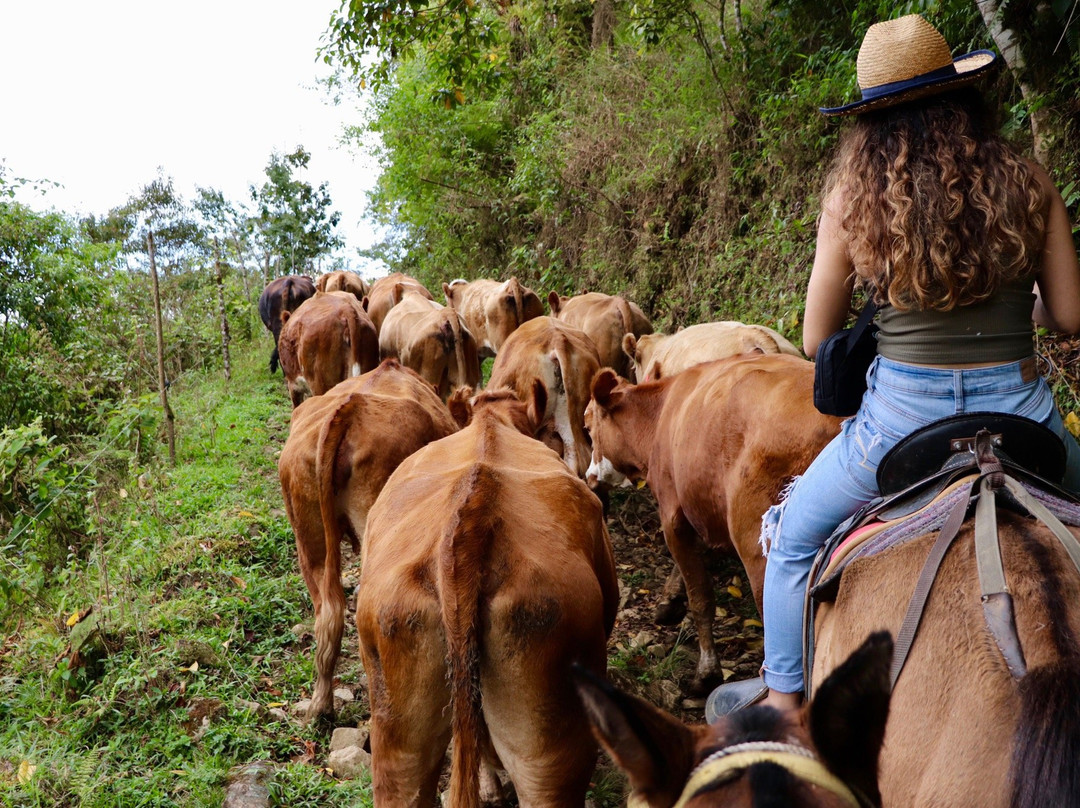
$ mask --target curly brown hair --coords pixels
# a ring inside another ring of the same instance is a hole
[[[841,140],[838,154],[826,183],[826,198],[836,190],[844,204],[839,213],[840,229],[849,246],[858,284],[881,303],[887,302],[897,308],[949,310],[988,299],[1001,284],[1029,276],[1037,269],[1046,226],[1047,195],[1031,164],[996,131],[979,93],[969,89],[918,102],[860,115]]]

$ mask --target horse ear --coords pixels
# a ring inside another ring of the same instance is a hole
[[[558,292],[553,290],[549,293],[548,302],[552,316],[557,316],[562,304],[562,300]]]
[[[471,420],[473,410],[470,400],[473,394],[472,388],[467,386],[462,386],[453,392],[447,402],[448,407],[451,415],[460,428],[466,427]]]
[[[651,804],[672,804],[677,800],[693,766],[695,740],[693,732],[673,716],[641,699],[619,691],[580,666],[575,664],[572,676],[594,735],[603,749],[626,774],[633,790]],[[633,794],[629,804],[635,804]]]
[[[611,393],[617,385],[619,381],[617,374],[611,368],[603,368],[597,372],[592,381],[591,388],[591,395],[598,405],[606,409],[610,406],[611,400]]]
[[[888,632],[882,631],[873,634],[843,663],[822,682],[808,708],[811,737],[823,762],[833,773],[876,805],[881,802],[877,779],[879,754],[883,741],[891,694],[890,669],[894,643]]]

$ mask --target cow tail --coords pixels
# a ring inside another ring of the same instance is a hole
[[[343,629],[346,602],[341,581],[341,542],[345,537],[336,510],[337,481],[336,476],[337,457],[345,435],[363,401],[363,397],[355,392],[339,405],[330,418],[325,421],[320,431],[316,454],[316,474],[319,496],[320,512],[324,530],[325,554],[322,579],[319,583],[323,599],[321,612],[316,619],[315,629],[316,643],[315,662],[319,678],[325,676],[328,681],[332,680],[334,664],[340,649],[327,641],[329,637],[340,637]],[[358,549],[358,542],[353,539],[354,549]]]
[[[514,276],[508,282],[508,289],[512,294],[514,301],[515,328],[519,326],[524,322],[525,314],[525,303],[521,285]]]
[[[469,367],[466,361],[464,340],[461,333],[462,325],[460,317],[456,311],[451,311],[450,324],[454,353],[459,375],[458,384],[473,386],[479,382],[470,378]]]
[[[355,375],[359,375],[363,372],[362,337],[360,330],[360,318],[351,306],[346,311],[346,334],[350,349],[348,353],[351,363],[346,370],[345,378],[349,378]]]
[[[1010,805],[1014,808],[1039,808],[1052,805],[1056,808],[1080,808],[1080,710],[1080,657],[1073,656],[1031,669],[1019,682],[1021,704],[1019,720],[1014,738],[1011,780],[1013,797]]]
[[[468,493],[457,512],[457,520],[451,523],[440,544],[438,561],[443,624],[446,640],[452,710],[453,753],[451,767],[450,805],[456,808],[480,808],[479,773],[483,751],[489,743],[488,729],[482,713],[480,671],[481,637],[480,608],[485,570],[488,566],[495,535],[494,525],[490,513],[490,503],[494,490],[494,475],[488,466],[477,464],[465,488]]]

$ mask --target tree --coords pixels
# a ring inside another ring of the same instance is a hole
[[[268,180],[259,188],[251,187],[250,192],[258,210],[254,220],[257,240],[264,250],[267,281],[271,280],[269,269],[272,260],[280,263],[282,271],[290,274],[314,270],[317,259],[330,253],[343,243],[333,230],[340,220],[341,213],[330,209],[332,203],[326,182],[315,188],[296,176],[307,167],[311,155],[299,145],[294,152],[284,155],[273,153],[265,170]]]

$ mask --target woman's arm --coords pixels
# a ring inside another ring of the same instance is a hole
[[[1036,165],[1037,173],[1046,190],[1049,203],[1049,209],[1046,234],[1040,270],[1036,277],[1036,300],[1032,317],[1036,323],[1052,330],[1069,334],[1080,333],[1080,268],[1071,232],[1071,226],[1063,199],[1045,170]]]
[[[842,327],[846,321],[850,306],[854,279],[853,266],[839,228],[839,204],[835,194],[825,201],[819,222],[815,258],[808,286],[803,331],[803,351],[809,357],[814,358],[821,341]]]

